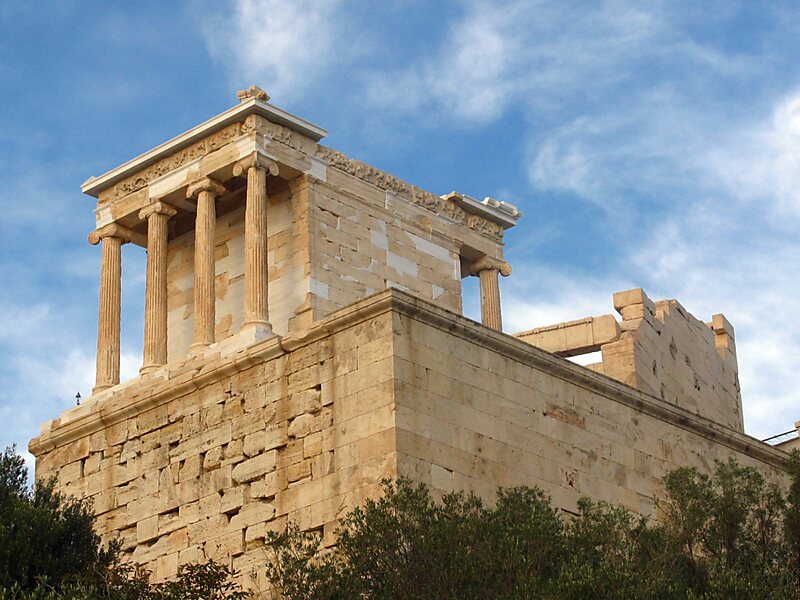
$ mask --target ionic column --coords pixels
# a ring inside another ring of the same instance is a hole
[[[121,245],[131,240],[131,232],[125,228],[115,224],[111,224],[90,233],[88,239],[92,246],[102,242],[97,346],[96,365],[96,383],[92,393],[99,392],[118,384],[120,379],[121,275]]]
[[[233,172],[236,177],[246,173],[247,183],[245,218],[245,264],[244,319],[243,328],[253,328],[264,334],[271,334],[272,330],[269,321],[268,292],[268,230],[267,213],[268,205],[267,174],[275,176],[279,171],[276,163],[256,153],[235,164]]]
[[[193,342],[190,347],[190,351],[201,351],[215,342],[215,247],[216,219],[215,200],[226,190],[222,184],[206,177],[188,187],[187,198],[197,197],[197,207],[195,227],[194,266],[194,331]]]
[[[139,218],[147,220],[147,255],[146,288],[144,322],[144,336],[143,365],[140,370],[142,374],[152,371],[167,363],[167,265],[168,219],[176,214],[176,210],[164,202],[156,201],[139,211]]]
[[[470,270],[470,274],[478,276],[480,282],[481,312],[482,324],[502,332],[502,323],[499,284],[499,274],[506,276],[511,275],[511,267],[503,260],[485,256],[472,263]]]

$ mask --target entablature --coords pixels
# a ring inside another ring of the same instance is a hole
[[[514,205],[489,198],[481,201],[457,192],[439,196],[401,180],[366,163],[348,157],[339,151],[319,145],[318,141],[326,134],[325,130],[269,104],[253,88],[243,91],[239,105],[99,177],[90,178],[82,187],[83,192],[98,198],[95,225],[99,228],[114,222],[135,229],[139,223],[138,213],[145,206],[156,200],[165,201],[184,211],[194,212],[194,203],[185,197],[185,189],[199,178],[211,177],[228,185],[235,179],[235,163],[255,153],[280,165],[280,178],[289,181],[303,173],[325,182],[328,168],[337,169],[452,222],[495,240],[501,240],[504,230],[515,225],[521,214]],[[234,182],[230,184],[231,191],[238,185]]]

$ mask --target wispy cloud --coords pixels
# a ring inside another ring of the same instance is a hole
[[[561,177],[562,185],[590,200],[609,196],[623,179],[628,189],[638,196],[657,189],[666,208],[658,218],[641,218],[637,223],[638,233],[618,242],[626,245],[624,256],[608,265],[601,278],[625,272],[631,282],[646,288],[654,297],[676,297],[702,320],[722,311],[735,323],[747,428],[754,435],[765,437],[781,427],[789,428],[796,419],[800,399],[792,375],[800,368],[800,331],[792,318],[800,292],[800,242],[794,234],[798,215],[800,174],[800,93],[778,98],[770,111],[704,137],[698,135],[688,139],[684,153],[671,146],[672,131],[660,136],[646,129],[631,139],[632,147],[624,151],[632,162],[636,150],[661,143],[666,148],[663,171],[638,170],[643,179],[636,184],[636,173],[618,169],[617,156],[606,151],[607,142],[585,127],[574,129],[582,152],[591,159],[575,161],[579,174]],[[610,296],[613,290],[576,272],[555,274],[547,287],[558,291],[544,300],[523,289],[511,287],[509,302],[513,315],[523,305],[528,316],[564,316],[560,306],[586,305],[585,298],[598,305],[585,314],[601,312],[608,303],[597,300],[600,289]],[[675,182],[659,181],[672,173],[680,173]],[[547,156],[547,147],[536,158],[538,162]]]
[[[207,19],[205,35],[213,56],[219,61],[228,66],[228,70],[240,84],[261,82],[270,93],[281,98],[282,102],[295,98],[307,90],[330,65],[345,59],[343,49],[347,44],[337,44],[334,52],[334,42],[344,36],[343,25],[339,10],[342,0],[326,0],[322,2],[311,0],[236,0],[224,16]]]
[[[773,224],[795,227],[800,216],[800,89],[781,99],[774,108],[770,117],[754,124],[731,132],[724,145],[714,148],[703,161],[729,195],[746,204],[758,203],[761,209],[765,209],[772,213]]]

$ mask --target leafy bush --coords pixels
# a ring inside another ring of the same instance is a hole
[[[383,599],[457,598],[466,600],[491,598],[560,600],[607,599],[779,599],[800,597],[800,455],[794,454],[790,463],[792,483],[787,493],[766,481],[756,470],[731,461],[719,463],[710,477],[692,468],[677,469],[665,476],[665,497],[658,503],[660,519],[650,522],[624,509],[581,499],[577,515],[562,516],[540,489],[524,487],[501,489],[495,506],[489,507],[473,494],[452,493],[436,503],[425,486],[405,480],[384,483],[384,496],[350,512],[341,522],[336,547],[323,549],[317,535],[304,533],[291,523],[285,533],[270,533],[266,542],[274,557],[267,565],[267,575],[285,598],[311,600],[356,598]]]
[[[10,447],[0,454],[0,600],[198,600],[240,600],[247,596],[231,579],[236,575],[231,570],[212,561],[205,563],[180,567],[176,581],[151,584],[148,572],[121,561],[119,544],[113,543],[104,549],[99,538],[92,528],[94,517],[90,502],[66,496],[56,491],[54,481],[36,482],[32,490],[27,488],[27,470],[23,459]]]

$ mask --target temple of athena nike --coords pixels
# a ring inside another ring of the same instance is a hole
[[[428,484],[436,493],[468,488],[491,500],[498,486],[525,484],[542,487],[563,511],[574,511],[581,495],[609,501],[650,516],[665,472],[689,464],[709,471],[716,459],[735,458],[777,480],[783,478],[787,454],[744,433],[733,326],[719,313],[700,321],[674,300],[652,301],[641,288],[613,294],[615,312],[515,333],[503,332],[500,287],[513,270],[503,255],[504,237],[526,222],[514,205],[487,197],[481,201],[456,191],[439,196],[320,144],[327,131],[270,103],[266,92],[254,86],[240,92],[234,107],[83,185],[83,192],[96,199],[96,228],[87,236],[101,257],[96,382],[91,398],[44,424],[29,448],[36,457],[36,476],[56,476],[61,491],[92,498],[102,538],[119,538],[128,557],[152,570],[157,579],[172,577],[180,565],[212,558],[235,567],[247,587],[265,589],[263,536],[293,521],[332,544],[339,517],[380,490],[381,479],[403,476]],[[121,274],[126,253],[147,253],[144,340],[140,373],[120,382]],[[481,323],[462,316],[462,280],[479,278]],[[583,367],[568,359],[589,352],[600,358]]]

